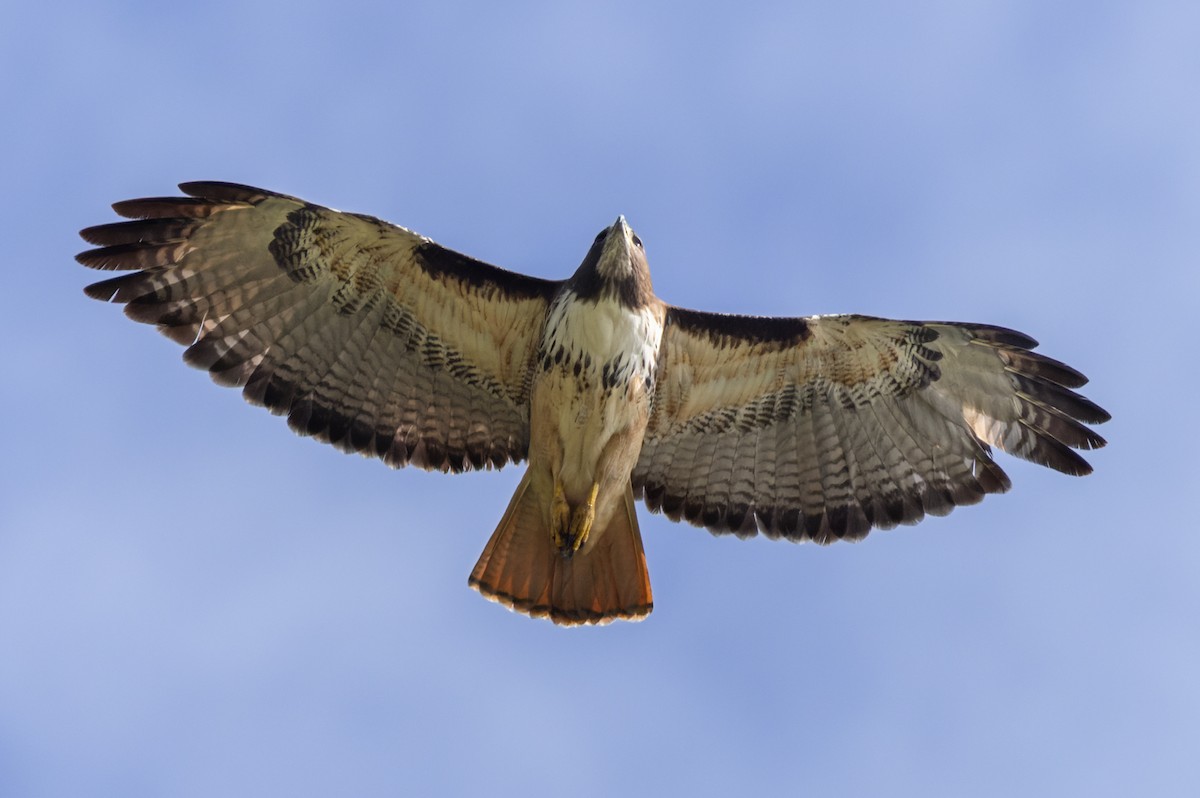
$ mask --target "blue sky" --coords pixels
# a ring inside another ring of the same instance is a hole
[[[0,794],[161,796],[473,793],[664,794],[1090,795],[1182,794],[1200,781],[1200,535],[1196,535],[1195,316],[1200,246],[1200,14],[1183,3],[761,3],[755,4],[387,3],[350,7],[216,3],[9,4],[0,14],[0,142],[6,155],[0,200],[9,289],[0,296],[6,363],[0,407],[6,420],[0,527]],[[390,469],[293,436],[283,423],[182,364],[175,344],[83,295],[77,229],[113,219],[107,204],[200,178],[247,182],[392,220],[481,259],[550,278],[570,274],[599,230],[623,212],[646,243],[658,295],[686,307],[789,316],[838,311],[998,323],[1026,331],[1093,379],[1086,392],[1113,413],[1093,476],[1078,480],[1005,458],[1015,489],[944,518],[827,548],[718,538],[641,513],[657,609],[646,623],[566,631],[505,612],[466,588],[466,577],[519,478],[519,469],[454,477]]]

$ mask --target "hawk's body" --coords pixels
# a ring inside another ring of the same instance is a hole
[[[653,607],[629,477],[637,460],[648,421],[665,310],[649,290],[649,274],[641,248],[622,218],[598,238],[587,258],[551,302],[540,342],[531,395],[529,467],[509,510],[471,576],[471,584],[487,595],[522,611],[569,623],[643,617]],[[586,531],[581,533],[582,519],[590,515]],[[531,574],[541,587],[528,588]]]
[[[555,283],[482,264],[378,219],[331,210],[259,189],[216,182],[182,185],[190,197],[132,200],[113,207],[134,221],[89,228],[81,234],[99,247],[78,257],[92,268],[137,270],[87,288],[92,297],[128,303],[127,312],[188,346],[186,359],[288,419],[294,429],[349,450],[442,471],[491,468],[528,458],[530,466],[470,578],[479,591],[520,611],[570,624],[643,617],[653,607],[633,501],[718,532],[831,542],[939,514],[1009,488],[1008,478],[990,456],[989,444],[1072,475],[1091,471],[1073,450],[1105,444],[1083,424],[1107,421],[1107,413],[1073,391],[1087,380],[1070,367],[1030,351],[1037,343],[1021,333],[986,325],[895,321],[856,316],[765,318],[704,313],[671,307],[654,296],[642,245],[622,219],[602,232],[572,279]]]

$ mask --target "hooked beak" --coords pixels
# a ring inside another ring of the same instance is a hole
[[[610,228],[610,232],[605,243],[605,251],[616,251],[627,254],[630,251],[632,231],[626,222],[624,215],[620,215]]]

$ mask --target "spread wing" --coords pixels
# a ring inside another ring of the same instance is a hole
[[[130,318],[152,324],[186,348],[185,361],[208,370],[219,384],[243,387],[245,398],[286,416],[293,429],[348,450],[378,456],[394,467],[411,464],[444,471],[499,466],[525,458],[528,449],[530,368],[550,297],[559,284],[509,272],[452,252],[410,231],[367,216],[339,212],[260,189],[206,181],[179,186],[189,197],[132,200],[113,205],[119,214],[136,220],[85,228],[82,237],[99,248],[80,253],[77,260],[92,268],[137,271],[88,286],[88,296],[123,303]]]
[[[648,431],[633,475],[634,489],[651,510],[723,533],[828,541],[861,538],[873,527],[889,528],[980,501],[986,493],[1007,491],[1010,479],[992,459],[990,445],[1069,474],[1084,475],[1092,469],[1073,449],[1096,449],[1106,442],[1080,422],[1100,423],[1110,415],[1070,389],[1084,385],[1087,379],[1069,366],[1030,351],[1037,343],[1021,333],[985,325],[905,322],[858,316],[834,316],[786,319],[709,314],[672,307],[668,310]]]

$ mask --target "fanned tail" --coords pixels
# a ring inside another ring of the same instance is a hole
[[[651,612],[653,605],[646,563],[630,487],[626,487],[621,506],[614,511],[606,529],[593,528],[588,543],[571,557],[563,557],[554,545],[548,525],[548,500],[540,499],[527,471],[469,578],[469,584],[487,598],[533,617],[545,617],[560,625],[605,624],[615,619],[640,620]]]

